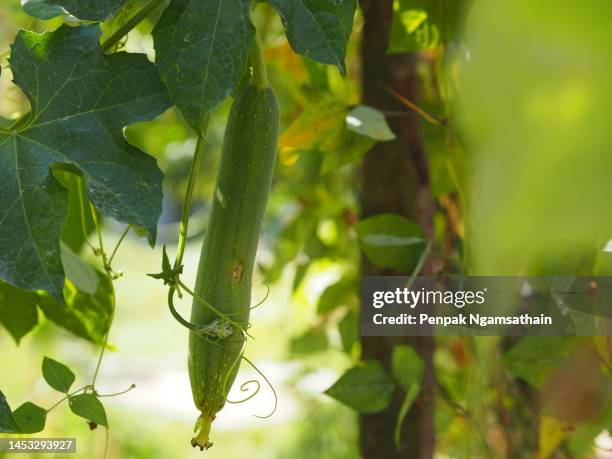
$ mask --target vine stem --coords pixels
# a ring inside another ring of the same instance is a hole
[[[86,385],[68,394],[67,394],[61,399],[53,405],[48,409],[46,411],[47,413],[51,411],[62,403],[70,397],[76,394],[89,388],[90,386],[91,385]]]
[[[269,87],[269,83],[267,75],[267,70],[263,51],[259,37],[255,35],[253,46],[251,53],[251,58],[252,74],[251,79],[254,84],[261,88]]]
[[[136,13],[118,29],[107,39],[101,44],[102,48],[105,52],[113,48],[118,42],[141,22],[167,0],[152,0],[152,1]]]
[[[185,198],[183,203],[179,231],[179,237],[176,256],[174,266],[176,268],[180,267],[182,263],[188,234],[188,225],[190,216],[194,190],[197,177],[201,164],[206,144],[206,133],[211,115],[205,115],[202,125],[201,130],[198,134],[196,147],[190,168],[189,176]]]
[[[112,297],[111,311],[109,319],[109,327],[105,334],[98,359],[92,379],[91,388],[95,391],[95,385],[102,361],[108,342],[111,326],[114,318],[116,302],[115,301],[115,295],[114,286],[112,282],[110,282],[111,290],[111,299]],[[95,207],[91,204],[92,215],[98,239],[101,257],[103,261],[104,269],[109,277],[112,279],[112,271],[107,259],[104,249],[99,219]]]

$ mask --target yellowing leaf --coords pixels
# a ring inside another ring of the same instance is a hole
[[[540,420],[539,435],[539,446],[538,459],[545,459],[549,458],[551,454],[555,452],[558,447],[567,435],[567,426],[562,422],[554,417],[542,416]]]
[[[344,104],[335,100],[333,100],[311,105],[303,111],[295,120],[281,135],[279,139],[279,148],[282,154],[285,149],[294,149],[303,151],[312,149],[335,135],[343,127],[345,114],[348,107]]]

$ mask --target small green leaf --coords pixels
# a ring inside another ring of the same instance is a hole
[[[293,354],[309,354],[324,351],[328,348],[328,338],[325,329],[318,327],[320,328],[313,328],[298,336],[293,338],[290,343],[290,349]]]
[[[351,310],[338,322],[338,330],[340,334],[343,350],[347,353],[351,353],[353,349],[354,344],[358,342],[360,336],[359,321],[359,317],[357,313]]]
[[[398,345],[394,347],[392,355],[392,372],[393,376],[406,392],[416,383],[420,384],[424,373],[425,365],[422,359],[413,347],[405,345]]]
[[[335,1],[323,0],[267,0],[278,12],[283,22],[290,43],[294,51],[318,62],[336,65],[344,75],[346,66],[344,62],[348,40],[352,30],[354,16],[357,4],[357,0],[339,0]]]
[[[51,19],[58,16],[62,16],[66,14],[66,11],[59,5],[50,3],[49,0],[28,0],[24,3],[22,3],[22,7],[25,12],[29,15],[40,19],[45,20]]]
[[[105,410],[99,399],[94,394],[81,394],[69,398],[69,405],[72,412],[77,415],[97,424],[108,427],[108,423]]]
[[[361,413],[374,413],[386,409],[390,402],[394,391],[394,383],[385,370],[380,362],[373,360],[368,360],[351,368],[339,378],[337,382],[325,392],[329,396]]]
[[[347,128],[359,134],[378,141],[387,141],[394,140],[396,137],[389,127],[385,117],[380,111],[368,106],[361,105],[352,109],[347,115],[345,119]]]
[[[410,386],[406,387],[406,394],[401,406],[396,423],[394,435],[395,444],[399,451],[401,447],[401,428],[406,417],[411,407],[418,396],[421,389],[421,385],[417,382],[413,382]]]
[[[376,265],[410,273],[414,268],[427,244],[427,240],[420,226],[414,222],[398,215],[392,214],[381,214],[369,218],[358,223],[355,228],[362,248],[368,259]]]
[[[173,100],[189,123],[199,133],[204,116],[235,91],[247,68],[247,62],[253,41],[254,29],[249,20],[249,0],[173,0],[163,14],[153,32],[156,54],[156,64]]]
[[[36,308],[37,299],[35,294],[18,288],[6,283],[0,281],[0,322],[8,331],[16,342],[18,344],[23,337],[37,325],[38,321],[38,316]]]
[[[46,420],[47,412],[42,408],[30,402],[26,402],[14,411],[14,418],[20,428],[20,433],[29,434],[40,432],[44,429]]]
[[[5,433],[16,433],[20,431],[19,426],[14,418],[13,414],[3,393],[0,390],[0,432]]]
[[[58,391],[65,393],[69,393],[68,392],[75,379],[74,373],[65,365],[57,361],[45,356],[43,360],[42,369],[42,373],[45,380],[50,386]]]
[[[352,279],[343,279],[338,282],[327,287],[323,292],[319,298],[317,306],[317,313],[323,315],[328,313],[339,307],[344,305],[348,306],[356,302],[357,283]]]

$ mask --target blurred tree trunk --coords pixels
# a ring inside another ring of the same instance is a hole
[[[386,56],[393,0],[360,0],[365,20],[361,46],[363,93],[363,103],[387,112],[394,111],[404,112],[407,116],[389,117],[391,127],[398,137],[396,141],[379,143],[364,158],[362,174],[362,218],[383,213],[396,213],[417,221],[431,239],[432,235],[432,222],[435,205],[429,189],[428,176],[428,167],[419,133],[419,118],[390,95],[385,86],[397,91],[412,101],[418,101],[420,88],[417,72],[418,54],[414,53]],[[432,459],[435,437],[433,422],[433,411],[435,384],[433,365],[434,340],[430,337],[404,338],[362,337],[363,359],[377,359],[389,370],[393,346],[397,344],[411,344],[427,363],[422,393],[413,406],[402,428],[402,449],[398,451],[394,442],[394,430],[400,406],[405,394],[397,389],[390,407],[382,413],[360,416],[360,446],[363,459]],[[362,276],[407,274],[377,267],[362,259]],[[432,274],[433,268],[430,262],[424,268],[423,275]]]

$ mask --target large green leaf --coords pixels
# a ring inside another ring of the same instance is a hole
[[[7,330],[18,344],[23,336],[24,336],[37,325],[38,321],[36,305],[37,301],[35,295],[30,292],[19,289],[7,283],[0,281],[0,322]]]
[[[69,398],[69,407],[73,413],[90,421],[103,426],[108,427],[108,423],[105,410],[99,399],[94,394],[81,394]]]
[[[422,230],[418,224],[401,216],[393,214],[380,214],[361,221],[356,226],[356,231],[363,251],[370,261],[377,265],[402,271],[409,272],[415,267],[426,245],[426,239]]]
[[[14,418],[13,414],[3,393],[0,390],[0,432],[5,433],[14,433],[19,432],[20,429]]]
[[[96,25],[76,28],[63,27],[54,32],[41,35],[32,32],[20,31],[12,48],[10,62],[16,84],[22,88],[31,102],[32,112],[10,132],[0,132],[0,238],[3,249],[0,253],[0,277],[16,286],[32,290],[39,289],[46,290],[57,299],[61,299],[64,276],[59,253],[59,241],[66,215],[67,193],[50,172],[55,167],[68,169],[81,175],[87,183],[88,196],[101,212],[120,221],[146,228],[151,245],[155,242],[157,220],[161,210],[161,182],[163,177],[154,159],[131,146],[124,139],[123,130],[126,125],[153,118],[169,107],[170,101],[153,65],[144,56],[122,53],[105,56],[98,43],[100,30]]]
[[[372,360],[368,360],[351,368],[345,373],[340,378],[336,383],[325,392],[329,396],[350,407],[361,413],[375,413],[383,410],[390,404],[394,389],[394,383],[383,367],[378,361]]]
[[[345,66],[344,62],[348,40],[352,30],[354,16],[357,4],[357,0],[267,0],[279,12],[286,30],[288,39],[292,47],[296,52],[316,61],[324,63],[337,65],[341,72],[345,74]]]
[[[120,9],[127,0],[28,0],[23,5],[24,10],[32,16],[42,19],[48,19],[65,14],[67,12],[82,20],[103,21]]]
[[[201,128],[203,117],[221,102],[233,93],[245,73],[253,39],[254,29],[249,20],[249,0],[173,0],[162,16],[153,32],[156,54],[156,63],[173,100],[188,121],[198,132]]]

